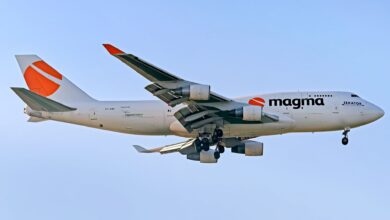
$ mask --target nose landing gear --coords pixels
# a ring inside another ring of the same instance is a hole
[[[347,145],[349,141],[350,140],[346,137],[343,137],[342,139],[342,143],[343,145]]]
[[[350,129],[346,128],[348,129],[345,129],[343,133],[344,137],[342,139],[342,143],[343,145],[347,145],[349,141],[348,136],[349,131],[350,133]]]

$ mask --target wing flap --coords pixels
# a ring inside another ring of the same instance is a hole
[[[204,111],[200,111],[196,113],[190,115],[184,118],[184,121],[187,122],[191,122],[199,119],[206,116],[207,115],[212,114],[218,112],[218,110],[206,110]]]

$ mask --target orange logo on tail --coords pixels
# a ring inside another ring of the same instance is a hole
[[[250,99],[248,102],[248,104],[256,106],[264,107],[265,101],[264,99],[259,97],[257,97]]]
[[[30,90],[42,96],[46,97],[51,95],[57,91],[60,86],[60,85],[44,76],[35,69],[30,65],[25,71],[24,76],[26,82]],[[43,61],[37,61],[32,64],[33,65],[40,70],[57,79],[62,80],[62,76],[60,73]]]

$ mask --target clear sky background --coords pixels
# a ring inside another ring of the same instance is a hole
[[[328,219],[390,219],[390,165],[389,126],[390,103],[389,99],[390,47],[390,4],[386,1],[331,1],[192,1],[33,1],[1,0],[0,5],[0,98],[1,102],[0,151],[0,220],[48,219],[229,219],[294,219],[299,220]],[[257,138],[265,144],[265,156],[251,158],[229,153],[223,154],[218,164],[207,165],[187,160],[179,154],[165,155],[140,155],[130,145],[139,144],[149,148],[183,140],[178,137],[154,137],[127,135],[55,122],[27,123],[27,117],[23,113],[24,104],[8,87],[26,85],[13,55],[17,54],[37,54],[93,97],[102,100],[131,100],[154,99],[144,88],[148,82],[128,67],[108,54],[100,44],[112,43],[186,79],[212,85],[213,90],[229,97],[283,91],[324,90],[351,91],[383,108],[387,115],[375,123],[351,130],[349,147],[341,147],[341,132],[294,134]]]

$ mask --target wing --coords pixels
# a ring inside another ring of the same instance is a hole
[[[261,123],[277,121],[277,117],[268,117],[269,115],[265,114],[264,120],[260,121],[250,122],[239,119],[229,114],[232,110],[240,108],[244,106],[248,106],[248,104],[235,101],[211,91],[209,86],[199,84],[180,78],[145,61],[132,54],[127,54],[119,49],[109,44],[103,44],[109,53],[117,58],[133,69],[152,83],[144,88],[172,107],[180,104],[184,104],[183,108],[177,111],[174,115],[188,132],[192,132],[194,129],[198,129],[209,124],[215,124],[222,127],[224,123],[238,123],[242,124],[251,123]]]
[[[149,85],[145,88],[147,90],[171,106],[174,106],[181,103],[188,101],[181,96],[172,92],[173,90],[187,86],[195,83],[182,79],[145,61],[132,54],[127,54],[115,47],[109,44],[104,44],[104,46],[108,51],[112,55],[116,57],[133,69],[141,75],[153,83]],[[232,101],[224,97],[213,92],[211,92],[209,102],[217,102]],[[183,98],[182,101],[178,99]]]
[[[138,145],[135,145],[133,146],[138,152],[143,153],[159,153],[164,154],[176,152],[180,152],[182,154],[187,154],[191,152],[195,152],[195,148],[194,143],[196,139],[189,139],[189,140],[182,142],[170,145],[168,145],[161,147],[150,149],[146,149]]]

